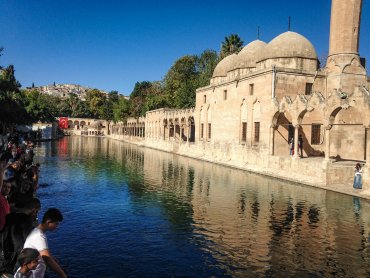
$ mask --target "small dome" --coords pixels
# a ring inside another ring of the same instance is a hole
[[[215,68],[213,74],[212,78],[216,77],[227,76],[227,74],[229,71],[234,69],[234,66],[237,61],[237,54],[234,53],[226,57],[219,62]]]
[[[317,59],[317,54],[314,47],[308,39],[301,35],[295,32],[288,31],[278,36],[268,43],[265,48],[263,57],[259,60],[263,60],[277,58],[286,58],[295,57],[311,59]]]
[[[241,68],[247,68],[256,67],[256,63],[260,58],[262,54],[263,49],[268,45],[264,42],[260,40],[256,40],[251,42],[247,45],[239,52],[237,61],[234,67],[234,69]]]

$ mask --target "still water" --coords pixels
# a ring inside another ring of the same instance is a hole
[[[59,207],[64,215],[64,220],[56,232],[49,234],[49,243],[51,251],[65,269],[69,277],[283,277],[370,277],[370,202],[358,198],[285,182],[180,156],[139,147],[107,139],[71,137],[38,146],[36,160],[42,164],[38,195],[42,203],[42,213],[49,207]]]

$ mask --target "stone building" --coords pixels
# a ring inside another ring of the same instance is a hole
[[[147,112],[145,119],[145,136],[144,145],[208,160],[308,184],[323,186],[351,182],[353,174],[353,163],[344,168],[337,167],[340,161],[361,161],[365,166],[364,183],[370,183],[369,171],[370,167],[370,79],[367,75],[364,61],[359,54],[359,34],[362,0],[332,0],[329,53],[326,65],[321,69],[315,48],[307,38],[300,34],[290,31],[279,35],[269,42],[258,40],[249,43],[237,54],[230,55],[221,60],[215,69],[209,86],[197,89],[195,109],[186,110],[173,110],[163,109]],[[132,141],[132,138],[112,132],[112,137]],[[294,140],[294,155],[289,155],[289,140]],[[300,153],[298,145],[303,140],[303,153]],[[128,126],[121,124],[123,129]]]

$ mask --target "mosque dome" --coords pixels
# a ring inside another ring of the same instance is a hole
[[[265,48],[263,58],[262,56],[260,60],[272,59],[277,58],[287,58],[296,57],[310,59],[317,59],[317,54],[314,47],[308,39],[301,35],[295,32],[288,31],[279,35],[268,43]]]
[[[213,78],[217,77],[226,76],[229,71],[234,69],[234,66],[237,60],[238,55],[234,53],[228,56],[227,56],[218,63],[214,70],[213,74]]]
[[[234,66],[234,69],[241,68],[247,68],[256,67],[256,62],[260,60],[263,51],[267,44],[264,42],[260,40],[255,40],[246,45],[238,54],[238,58],[237,61]]]

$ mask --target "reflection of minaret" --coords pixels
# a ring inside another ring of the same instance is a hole
[[[359,39],[360,23],[362,4],[362,0],[332,0],[329,49],[329,54],[327,62],[328,82],[328,90],[329,92],[335,89],[342,89],[349,92],[353,91],[356,86],[366,83],[366,72],[363,66],[361,65],[358,51],[359,49]]]

